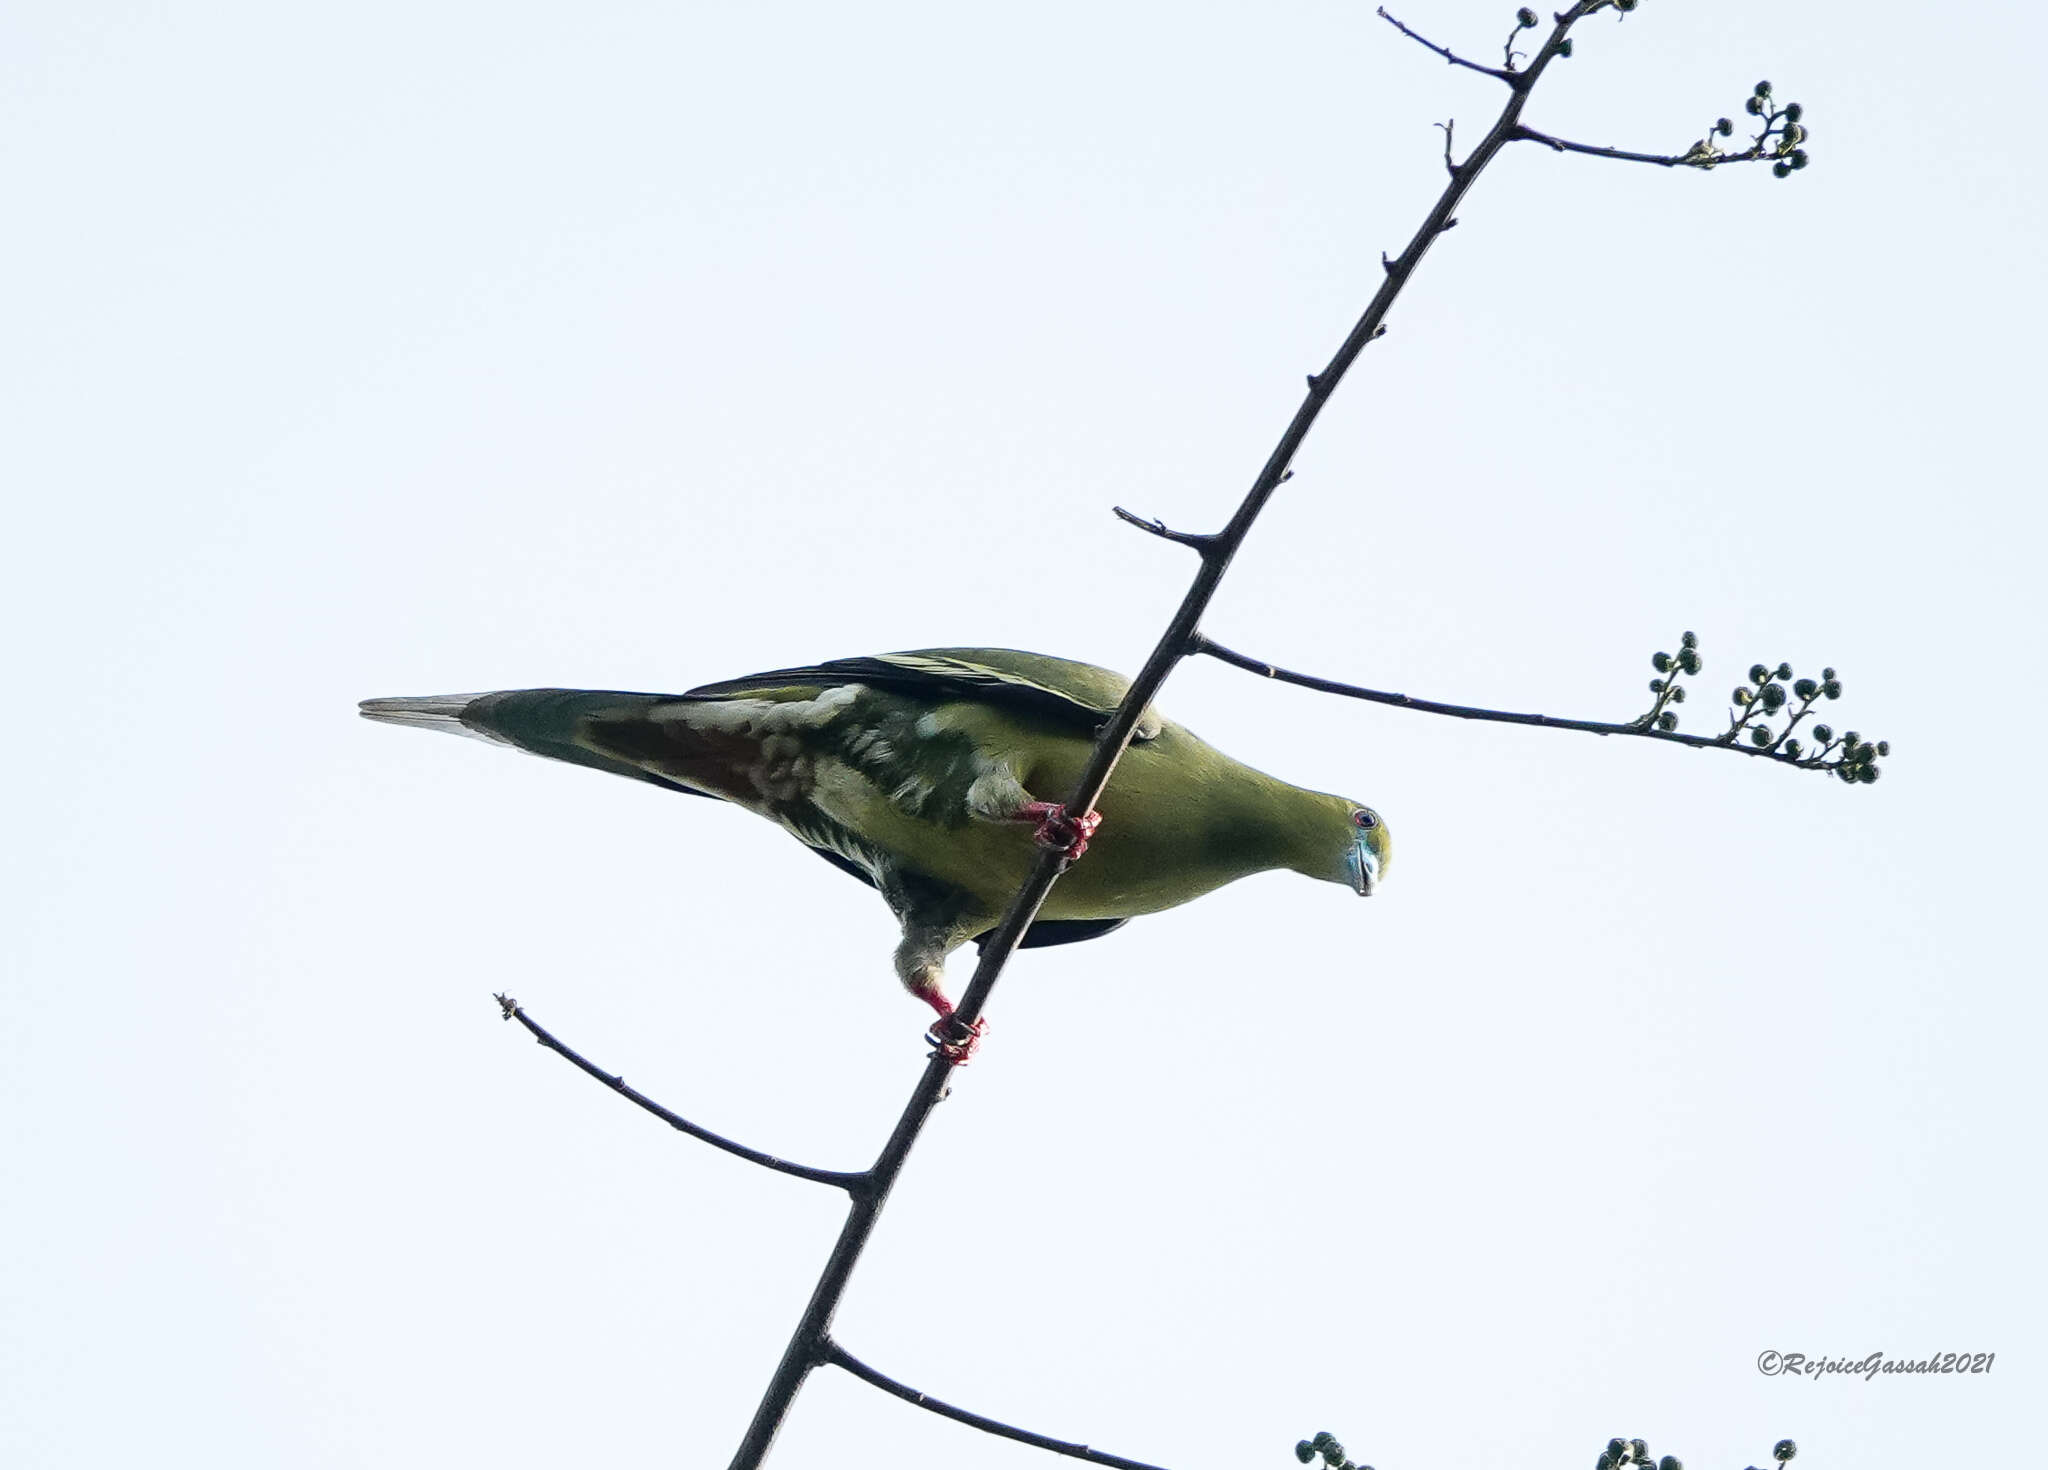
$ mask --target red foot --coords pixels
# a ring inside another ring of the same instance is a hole
[[[941,996],[930,1001],[940,1012],[939,1017],[927,1031],[926,1039],[934,1048],[934,1055],[942,1057],[955,1066],[963,1065],[972,1058],[987,1030],[986,1019],[978,1020],[970,1025],[957,1020],[950,1003]]]
[[[1040,845],[1061,853],[1070,862],[1080,857],[1087,849],[1089,841],[1101,823],[1101,813],[1092,810],[1079,819],[1071,817],[1060,803],[1035,801],[1023,804],[1013,814],[1013,820],[1036,822],[1035,839]]]

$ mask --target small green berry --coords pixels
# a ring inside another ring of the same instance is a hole
[[[1745,686],[1738,686],[1732,690],[1731,698],[1737,706],[1748,706],[1754,697],[1753,692]]]
[[[1698,674],[1703,666],[1702,661],[1695,648],[1688,645],[1681,653],[1679,660],[1682,670],[1688,674]]]
[[[1788,759],[1797,760],[1803,753],[1802,743],[1796,739],[1788,739],[1782,748],[1785,755]]]
[[[1773,176],[1779,178],[1788,177],[1793,170],[1791,164],[1781,161],[1773,165],[1772,172]]]
[[[1754,95],[1760,98],[1768,98],[1772,93],[1772,86],[1769,80],[1757,82],[1753,90]]]
[[[1808,166],[1809,157],[1803,149],[1795,149],[1789,156],[1787,160],[1793,170],[1803,169]]]
[[[1615,1461],[1603,1452],[1596,1461],[1596,1470],[1614,1470]]]
[[[1628,1452],[1628,1445],[1626,1441],[1617,1437],[1610,1440],[1606,1452],[1609,1458],[1617,1462],[1623,1460]]]
[[[1665,681],[1660,678],[1653,678],[1648,684],[1649,690],[1654,694],[1661,694],[1665,688]]]
[[[1295,1448],[1296,1458],[1303,1464],[1309,1464],[1315,1457],[1315,1449],[1308,1440],[1298,1442]]]
[[[1517,19],[1519,27],[1523,29],[1534,28],[1538,22],[1537,14],[1532,8],[1524,7],[1517,11]]]
[[[1783,115],[1788,122],[1798,123],[1803,116],[1803,106],[1797,102],[1787,104],[1783,111]]]
[[[1687,696],[1687,690],[1682,686],[1673,685],[1670,690],[1670,703],[1683,703]]]
[[[1732,120],[1726,117],[1718,119],[1713,129],[1714,133],[1724,137],[1730,136],[1734,130]]]
[[[1681,644],[1684,649],[1696,649],[1698,645],[1697,635],[1691,631],[1687,631],[1682,634]]]
[[[1630,1451],[1638,1461],[1648,1461],[1648,1446],[1642,1438],[1634,1438],[1629,1443]]]
[[[1673,662],[1670,655],[1661,651],[1654,654],[1652,660],[1653,668],[1660,673],[1669,672]]]
[[[1658,1470],[1684,1470],[1683,1463],[1676,1456],[1666,1455],[1658,1462]]]
[[[1776,671],[1774,677],[1781,680],[1792,678],[1794,672],[1789,663],[1781,662]]]
[[[1832,700],[1839,698],[1842,692],[1842,685],[1840,681],[1832,677],[1831,670],[1823,683],[1823,693],[1826,698]]]
[[[1766,710],[1775,711],[1784,705],[1787,697],[1784,686],[1775,682],[1766,685],[1759,693],[1759,701]]]
[[[1857,779],[1864,784],[1873,784],[1879,779],[1880,768],[1873,764],[1858,767]]]
[[[1760,685],[1766,682],[1770,677],[1770,670],[1764,665],[1759,663],[1752,666],[1749,672],[1749,679],[1754,683]]]
[[[1820,724],[1813,727],[1813,737],[1824,745],[1833,742],[1833,732],[1831,727],[1825,724]]]
[[[1796,1456],[1797,1450],[1796,1443],[1790,1439],[1783,1439],[1774,1446],[1773,1453],[1775,1459],[1782,1463],[1791,1460]]]
[[[1767,727],[1761,726],[1751,728],[1750,737],[1753,745],[1760,748],[1769,744],[1772,738],[1772,733]]]
[[[1852,731],[1846,731],[1843,737],[1845,746],[1849,751],[1853,751],[1861,741],[1858,732]]]
[[[1881,740],[1877,742],[1875,747],[1877,755],[1883,757],[1888,757],[1890,752],[1889,740]]]
[[[1614,0],[1615,8],[1619,11],[1625,13],[1633,11],[1638,4],[1638,0]]]
[[[1823,681],[1834,681],[1837,677],[1836,671],[1832,667],[1823,669],[1821,677]]]
[[[1657,729],[1666,732],[1671,732],[1677,728],[1678,718],[1676,714],[1668,710],[1659,715],[1657,722]]]
[[[1801,678],[1794,683],[1793,688],[1793,693],[1803,701],[1810,701],[1817,696],[1819,689],[1818,683],[1810,678]]]
[[[1752,115],[1761,115],[1763,108],[1761,101],[1758,97],[1752,96],[1745,102],[1745,111]]]

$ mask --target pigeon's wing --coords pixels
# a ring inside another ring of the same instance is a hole
[[[1127,693],[1130,681],[1106,669],[1050,656],[1005,649],[945,648],[858,657],[780,670],[704,686],[689,691],[689,698],[809,699],[828,687],[855,683],[930,703],[964,700],[1033,711],[1092,734],[1105,723]],[[1155,738],[1163,726],[1158,714],[1147,708],[1133,738],[1142,741]]]

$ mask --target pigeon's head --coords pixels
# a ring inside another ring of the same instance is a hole
[[[1345,877],[1355,891],[1362,896],[1371,896],[1391,862],[1391,838],[1386,824],[1374,810],[1368,807],[1353,805],[1349,809],[1347,850],[1345,854]]]

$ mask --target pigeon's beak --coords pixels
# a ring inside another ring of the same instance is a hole
[[[1362,842],[1352,846],[1349,863],[1354,890],[1361,896],[1371,896],[1377,887],[1381,864],[1379,856],[1370,850]]]

